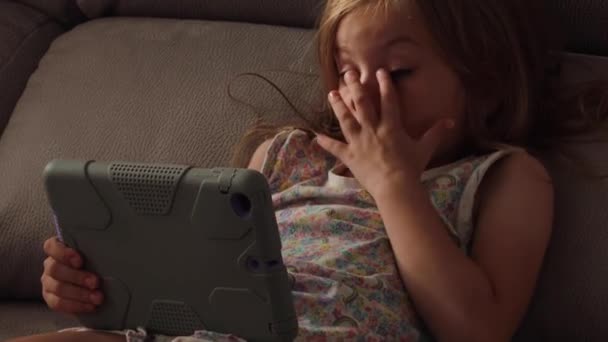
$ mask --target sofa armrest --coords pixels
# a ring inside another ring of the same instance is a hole
[[[28,78],[37,66],[40,59],[54,39],[65,30],[60,25],[41,12],[16,2],[4,1],[0,3],[0,51],[0,88],[2,92],[0,99],[0,135],[6,125],[17,101],[26,85]]]
[[[37,10],[43,13],[67,27],[71,27],[84,21],[85,17],[82,13],[77,5],[75,0],[14,0],[14,1]]]

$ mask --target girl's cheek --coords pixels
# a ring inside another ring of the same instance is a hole
[[[429,126],[425,123],[410,117],[411,118],[403,118],[403,128],[405,131],[411,138],[418,139],[425,133]]]
[[[414,108],[410,110],[402,112],[402,122],[405,130],[411,138],[417,139],[421,138],[427,131],[435,125],[438,121],[446,118],[446,116],[430,113],[426,113],[420,109],[418,111]]]

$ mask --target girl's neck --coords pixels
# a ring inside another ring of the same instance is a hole
[[[453,163],[457,161],[476,154],[475,149],[471,143],[464,141],[459,144],[453,148],[448,149],[443,153],[437,156],[430,161],[425,170],[427,170],[439,167]]]

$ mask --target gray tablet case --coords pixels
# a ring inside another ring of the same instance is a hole
[[[200,169],[176,165],[156,165],[118,162],[108,163],[89,161],[57,160],[48,164],[44,172],[47,195],[55,216],[59,238],[80,252],[85,260],[84,268],[100,275],[106,299],[95,313],[79,315],[80,322],[87,327],[110,330],[144,327],[150,332],[174,336],[191,334],[198,329],[232,334],[252,341],[291,340],[297,335],[297,322],[286,269],[282,261],[280,239],[267,182],[264,176],[253,170],[224,168]]]

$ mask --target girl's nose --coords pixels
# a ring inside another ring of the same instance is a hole
[[[379,87],[375,71],[371,72],[365,72],[360,75],[360,81],[364,89],[366,94],[370,99],[373,104],[377,114],[379,115],[381,110],[380,105],[380,94]]]

